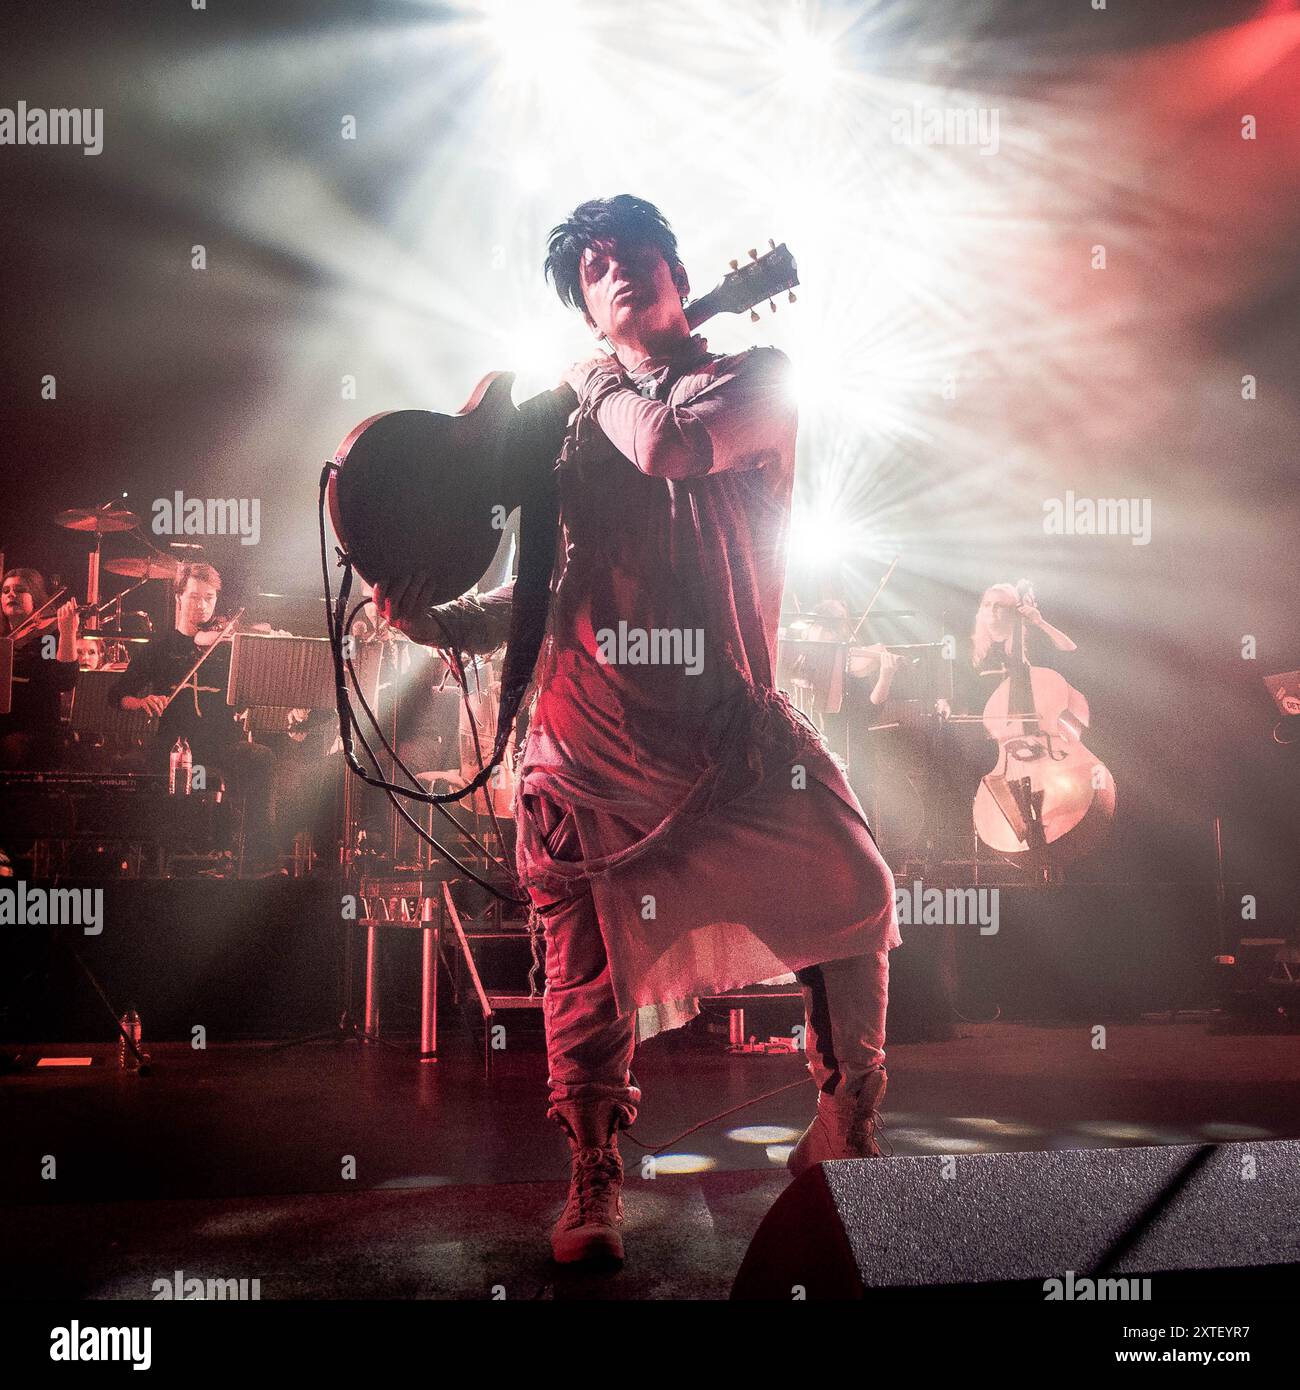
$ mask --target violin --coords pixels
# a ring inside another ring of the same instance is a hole
[[[262,622],[237,625],[245,610],[241,609],[233,618],[229,616],[215,616],[197,629],[193,640],[198,647],[207,648],[219,642],[229,642],[237,635],[251,634],[281,636],[290,636],[289,631],[272,628],[270,624]]]
[[[233,617],[223,620],[220,626],[214,628],[210,622],[201,629],[208,638],[207,642],[200,642],[198,632],[195,636],[196,645],[202,647],[202,653],[192,665],[166,698],[160,713],[164,713],[183,689],[187,688],[199,670],[221,643],[227,640],[233,635],[243,616],[245,609],[241,608]]]
[[[1088,701],[1057,670],[1030,665],[1025,645],[1025,619],[1021,613],[1014,628],[1008,674],[987,700],[982,719],[989,736],[999,744],[998,765],[982,779],[971,808],[979,841],[1002,855],[1027,857],[1043,882],[1050,881],[1053,867],[1091,852],[1108,833],[1116,803],[1115,783],[1108,769],[1086,747],[1082,738],[1089,721]],[[1028,582],[1022,584],[1022,602],[1034,603]]]
[[[875,643],[863,646],[855,645],[848,647],[846,657],[846,668],[849,674],[858,677],[878,676],[882,666],[882,657],[891,653],[898,658],[898,663],[903,666],[916,666],[921,658],[904,655],[903,648],[918,644],[895,644]]]
[[[23,642],[37,633],[42,633],[57,625],[59,618],[59,611],[67,600],[68,591],[66,586],[61,586],[45,603],[21,620],[6,636],[16,644]],[[78,605],[76,610],[79,617],[91,609],[86,606]]]

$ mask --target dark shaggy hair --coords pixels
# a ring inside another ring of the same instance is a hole
[[[191,562],[181,565],[173,582],[174,593],[178,598],[182,594],[191,578],[220,590],[222,586],[221,577],[214,567],[204,562]]]
[[[659,249],[671,271],[681,267],[676,238],[666,218],[653,204],[628,194],[620,194],[613,197],[590,200],[578,206],[567,220],[552,229],[548,237],[548,252],[544,265],[546,278],[552,281],[561,302],[586,314],[586,306],[579,275],[579,267],[584,250],[598,242],[612,240],[626,247],[652,246]]]

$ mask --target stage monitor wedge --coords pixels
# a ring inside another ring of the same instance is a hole
[[[1087,1281],[1130,1280],[1152,1279],[1152,1295],[1295,1298],[1300,1289],[1300,1140],[851,1160],[821,1164],[796,1180],[775,1203],[756,1232],[733,1287],[731,1298],[773,1300],[975,1296],[1047,1298],[1049,1280],[1061,1280],[1061,1297],[1088,1297]],[[1142,1295],[1141,1285],[1113,1286],[1102,1296]]]

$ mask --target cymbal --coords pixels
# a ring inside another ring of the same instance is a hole
[[[74,508],[58,512],[53,519],[56,524],[66,529],[83,532],[105,533],[131,530],[139,524],[139,516],[124,508],[107,506],[100,508]]]
[[[169,556],[140,558],[132,557],[113,558],[103,563],[105,570],[116,575],[138,579],[171,579],[175,577],[180,564]]]

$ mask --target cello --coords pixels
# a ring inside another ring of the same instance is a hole
[[[988,698],[982,717],[987,733],[1000,745],[995,769],[982,778],[972,806],[974,824],[979,840],[997,853],[1015,858],[1023,855],[1042,882],[1051,882],[1053,868],[1091,852],[1108,833],[1116,803],[1115,783],[1108,769],[1085,746],[1082,735],[1089,722],[1088,701],[1057,670],[1030,665],[1026,649],[1024,616],[1017,615],[1008,674]],[[1032,589],[1025,582],[1020,586],[1022,602],[1033,602]]]

